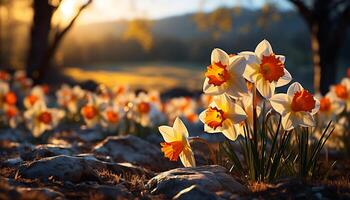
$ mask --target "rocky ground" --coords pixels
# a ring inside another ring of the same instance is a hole
[[[1,130],[0,135],[0,199],[116,199],[202,199],[283,199],[350,199],[350,163],[343,158],[339,159],[328,181],[306,182],[294,179],[282,179],[273,184],[253,183],[244,181],[221,166],[209,163],[204,149],[194,147],[195,149],[199,166],[195,168],[182,168],[180,163],[174,163],[164,159],[158,143],[160,139],[156,134],[145,139],[130,135],[126,136],[109,136],[105,138],[96,132],[87,130],[76,132],[60,132],[47,136],[44,141],[39,141],[29,137],[27,133],[15,130]]]

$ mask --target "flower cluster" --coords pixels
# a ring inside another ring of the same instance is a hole
[[[200,106],[200,102],[190,97],[184,97],[170,98],[164,101],[160,98],[160,92],[155,90],[139,92],[132,91],[128,86],[120,85],[110,88],[103,85],[99,85],[96,91],[90,91],[83,89],[78,85],[72,86],[65,84],[61,85],[56,91],[46,85],[38,85],[34,86],[32,80],[26,77],[25,71],[17,71],[12,75],[5,71],[0,71],[0,125],[5,127],[18,128],[24,127],[31,131],[32,135],[36,137],[40,136],[46,131],[52,130],[59,126],[68,125],[73,126],[77,124],[84,128],[95,129],[117,134],[124,131],[126,134],[136,131],[141,132],[140,128],[151,128],[159,125],[165,122],[172,122],[178,116],[182,116],[190,123],[198,123],[198,117],[197,110]]]
[[[327,111],[328,115],[333,115],[333,109],[339,112],[343,108],[342,104],[349,103],[350,109],[350,89],[347,79],[333,88],[335,95],[327,95],[320,100],[297,82],[291,83],[286,93],[275,93],[276,88],[288,85],[291,81],[292,77],[285,67],[285,57],[274,53],[270,44],[266,39],[257,45],[254,52],[246,51],[235,54],[229,54],[218,48],[214,49],[211,54],[211,62],[207,69],[203,86],[202,104],[207,107],[199,114],[199,119],[204,125],[204,131],[208,133],[222,133],[230,141],[236,141],[241,135],[244,139],[241,147],[252,178],[258,180],[273,179],[282,166],[282,162],[285,151],[285,146],[290,143],[290,132],[295,129],[308,132],[307,127],[316,127],[316,113]],[[182,126],[177,125],[180,121],[177,117],[173,128],[161,126],[159,130],[166,142],[161,144],[165,156],[171,160],[176,161],[179,156],[184,166],[195,166],[192,151],[188,150],[191,139],[188,135],[187,130]],[[296,154],[289,157],[295,156],[294,160],[309,159],[302,151],[309,148],[308,136],[296,141],[303,141],[298,145],[304,147]],[[310,163],[306,164],[296,170],[309,172],[310,168],[304,167],[313,165],[321,148],[317,148]],[[234,163],[234,168],[243,169],[237,156],[229,150]],[[277,115],[280,119],[278,123],[269,118]],[[270,141],[274,141],[269,152],[266,146]],[[321,138],[323,144],[327,129]],[[298,147],[297,143],[291,143],[293,147]],[[280,137],[278,136],[281,131],[285,133]],[[280,139],[280,144],[274,144]],[[170,141],[169,135],[173,136]]]

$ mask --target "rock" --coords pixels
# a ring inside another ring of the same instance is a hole
[[[24,178],[35,179],[39,179],[43,181],[54,180],[77,182],[88,181],[100,181],[100,177],[98,173],[106,170],[118,175],[128,173],[132,174],[139,175],[151,176],[151,173],[138,167],[132,166],[131,164],[115,163],[111,163],[100,161],[90,156],[82,157],[75,157],[63,155],[45,158],[44,158],[37,161],[24,163],[25,164],[20,165],[19,170],[17,175]]]
[[[21,148],[20,152],[20,156],[23,160],[27,161],[31,161],[40,159],[42,158],[55,156],[60,155],[73,155],[76,151],[69,146],[59,145],[46,144],[44,145],[39,145],[34,148],[30,149],[31,148]]]
[[[21,129],[15,129],[9,128],[7,129],[0,129],[0,141],[8,141],[19,142],[24,141],[30,137],[30,135],[29,135],[23,131],[19,130]]]
[[[219,198],[215,195],[206,191],[195,185],[193,185],[189,187],[185,189],[184,189],[177,194],[172,198],[175,200],[193,200],[197,199],[206,200],[215,200]]]
[[[74,192],[68,192],[67,198],[72,199],[92,199],[90,200],[97,199],[101,200],[120,199],[133,199],[133,195],[129,192],[125,186],[121,184],[111,186],[109,185],[101,185],[93,184],[93,185],[86,183],[82,183],[80,184],[73,185],[69,188]]]
[[[47,188],[33,188],[20,186],[16,186],[12,185],[13,181],[10,179],[5,178],[1,178],[0,181],[0,199],[8,199],[29,200],[58,200],[65,199],[64,195],[61,193],[51,189]]]
[[[195,193],[199,195],[204,191],[208,192],[213,195],[217,192],[223,191],[227,191],[231,193],[244,193],[248,191],[247,187],[246,187],[238,182],[231,176],[228,174],[226,169],[220,166],[214,165],[210,165],[208,166],[204,166],[193,168],[179,168],[164,172],[159,174],[153,178],[147,183],[146,188],[153,194],[164,194],[168,198],[172,198],[180,192],[187,188],[188,191]],[[189,187],[194,185],[199,187],[202,191],[196,188],[192,188],[188,189]],[[184,195],[180,193],[179,196]],[[186,189],[184,193],[187,193]]]
[[[160,150],[160,148],[138,137],[131,135],[125,136],[110,136],[95,146],[93,152],[98,156],[108,156],[115,162],[126,162],[145,167],[154,171],[161,171],[176,167],[176,163],[172,163],[164,158]]]

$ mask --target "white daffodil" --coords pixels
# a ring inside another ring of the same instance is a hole
[[[222,132],[228,139],[232,140],[236,140],[239,134],[244,134],[239,130],[241,130],[241,126],[244,121],[247,117],[247,116],[243,109],[239,105],[235,103],[225,94],[217,96],[213,97],[213,101],[206,110],[203,111],[199,116],[200,120],[204,123],[204,130],[209,133],[213,133]]]
[[[47,130],[51,130],[56,127],[59,123],[59,122],[64,116],[64,111],[57,109],[55,109],[47,108],[44,102],[43,101],[39,101],[39,102],[29,109],[29,110],[25,111],[24,116],[26,123],[28,129],[31,130],[34,137],[38,137]]]
[[[6,103],[2,109],[1,108],[1,113],[2,119],[6,125],[10,127],[11,128],[16,128],[18,124],[19,124],[21,120],[20,113],[16,106],[12,105],[7,105]]]
[[[209,65],[205,74],[206,78],[204,83],[203,88],[204,93],[212,95],[219,95],[225,93],[229,95],[234,98],[238,98],[243,93],[247,92],[246,83],[242,75],[243,75],[245,69],[246,61],[244,57],[236,55],[230,58],[227,53],[220,49],[217,48],[212,51],[211,58],[211,65]]]
[[[41,102],[42,101],[46,102],[45,92],[41,86],[36,86],[32,88],[30,94],[25,97],[23,101],[23,103],[26,109],[28,109],[35,105],[37,102]]]
[[[104,105],[98,97],[94,94],[89,94],[88,97],[88,103],[84,106],[81,109],[81,115],[82,115],[87,126],[87,127],[92,128],[99,124],[101,117],[100,111],[104,108],[105,105]]]
[[[315,126],[315,121],[313,115],[317,113],[319,109],[320,105],[319,101],[311,94],[306,90],[297,82],[293,83],[288,89],[287,94],[276,94],[271,97],[270,100],[271,105],[275,111],[281,114],[282,118],[282,125],[285,130],[290,130],[298,126],[307,127],[311,127]]]
[[[66,85],[62,85],[60,89],[56,92],[57,102],[60,106],[67,110],[68,112],[69,113],[73,115],[77,114],[80,109],[84,104],[86,99],[85,100],[86,92],[79,86],[74,86],[72,89],[70,86]]]
[[[105,108],[101,111],[101,127],[110,132],[113,132],[117,130],[119,124],[121,119],[123,118],[123,114],[121,109],[118,106],[114,104],[115,105],[110,105]]]
[[[274,93],[276,87],[280,87],[285,85],[289,83],[292,79],[290,73],[286,70],[284,65],[285,61],[285,57],[281,55],[275,55],[270,44],[267,40],[264,40],[258,44],[254,52],[250,52],[246,51],[238,54],[246,57],[247,65],[245,69],[244,76],[249,82],[255,83],[257,89],[262,96],[266,98],[270,98]]]
[[[17,97],[15,93],[11,91],[10,90],[9,84],[6,82],[0,81],[0,108],[3,108],[5,106],[15,106],[17,101]]]
[[[330,87],[330,91],[333,95],[334,96],[338,99],[344,102],[346,107],[346,111],[349,112],[350,112],[350,79],[348,78],[343,78],[340,84],[335,85]]]
[[[242,105],[243,110],[244,110],[247,115],[247,122],[251,127],[252,129],[253,123],[253,94],[249,92],[245,94],[238,100],[238,104]],[[257,116],[259,116],[261,112],[261,108],[259,104],[258,106],[257,104],[256,109]],[[241,124],[241,132],[242,132],[244,127]]]
[[[335,122],[337,115],[338,115],[344,111],[345,107],[345,102],[340,99],[336,97],[334,93],[330,92],[328,92],[323,98],[321,95],[317,96],[320,101],[320,106],[318,114],[320,123],[321,122],[327,123],[331,120],[334,120]]]
[[[195,167],[196,165],[193,152],[189,143],[188,139],[189,135],[187,129],[182,121],[177,117],[174,122],[173,127],[165,126],[161,126],[159,127],[159,131],[162,135],[165,142],[161,143],[162,148],[161,149],[162,152],[164,152],[165,157],[169,158],[172,161],[177,161],[180,156],[181,163],[186,167]]]

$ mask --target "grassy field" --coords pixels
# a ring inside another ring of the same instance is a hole
[[[111,86],[118,84],[125,85],[130,85],[131,88],[139,88],[163,90],[176,87],[184,87],[193,90],[201,90],[203,79],[203,74],[207,67],[204,65],[189,63],[135,63],[133,64],[100,64],[88,66],[83,68],[77,67],[69,67],[65,69],[64,73],[69,76],[79,81],[93,80],[99,83],[102,83]]]

